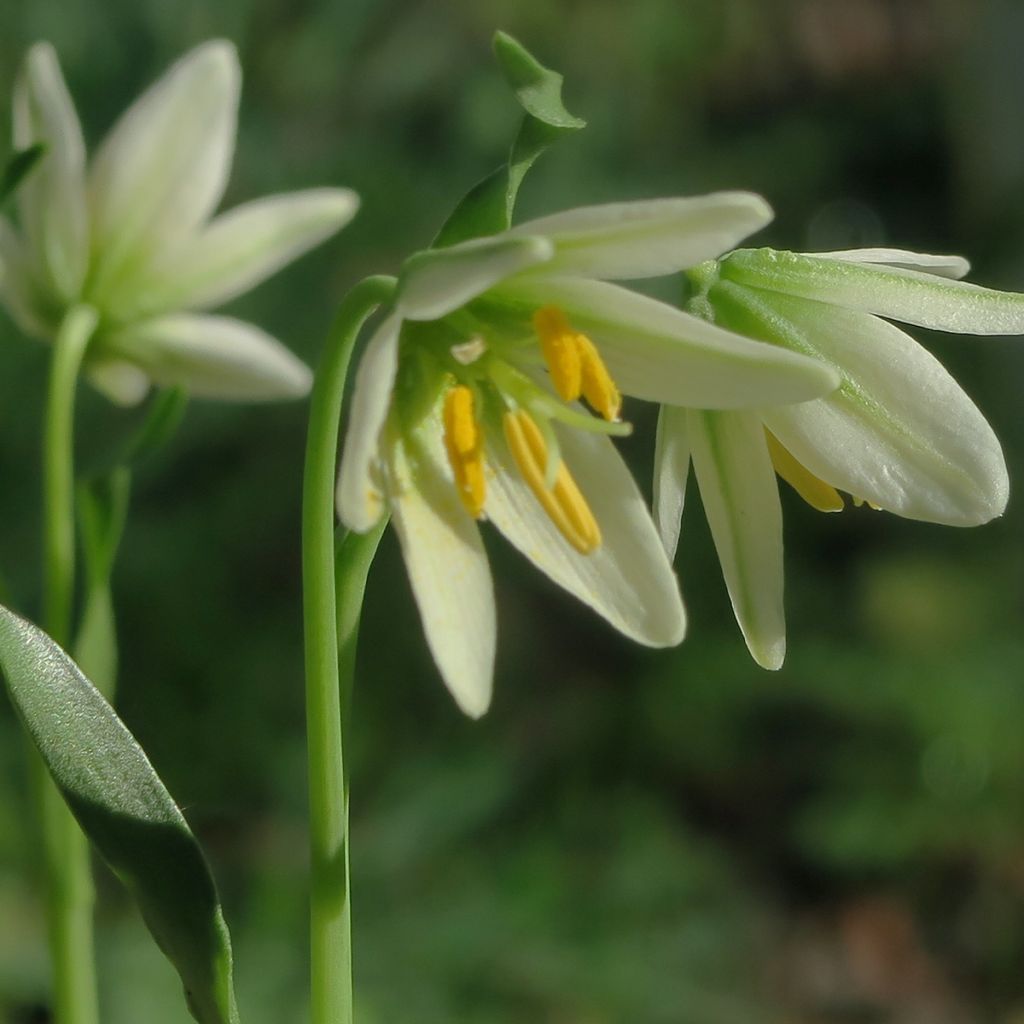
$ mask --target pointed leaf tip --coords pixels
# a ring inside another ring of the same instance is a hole
[[[493,45],[494,53],[510,87],[527,113],[548,125],[557,128],[573,130],[584,128],[587,122],[569,113],[564,106],[561,95],[563,75],[545,67],[515,39],[506,33],[499,31],[494,36]]]

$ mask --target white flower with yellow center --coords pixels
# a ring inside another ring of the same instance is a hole
[[[233,45],[214,40],[188,53],[126,111],[101,145],[88,171],[81,129],[54,52],[48,44],[37,44],[29,50],[15,89],[13,119],[15,147],[23,149],[41,142],[46,153],[18,191],[19,230],[0,217],[0,300],[26,333],[52,340],[68,310],[89,305],[99,317],[86,361],[91,381],[116,401],[139,401],[151,383],[184,386],[193,394],[228,399],[271,399],[303,396],[310,386],[310,372],[289,350],[252,324],[203,312],[238,296],[346,224],[358,205],[351,190],[323,188],[263,198],[210,219],[224,192],[233,153],[241,75]]]
[[[836,386],[835,372],[813,360],[737,336],[679,310],[603,280],[647,277],[676,272],[728,247],[769,220],[770,211],[761,198],[743,193],[724,193],[696,199],[669,199],[577,209],[526,223],[502,234],[416,255],[403,267],[393,310],[371,337],[359,369],[339,478],[338,509],[343,523],[364,533],[391,511],[430,648],[443,678],[464,711],[479,716],[490,701],[496,630],[492,581],[476,521],[488,519],[541,570],[633,639],[651,646],[675,645],[684,635],[685,619],[677,584],[643,499],[610,439],[630,430],[620,419],[620,392],[650,401],[723,408],[807,400]]]
[[[1008,498],[1008,478],[1000,444],[980,411],[938,361],[889,319],[943,331],[987,335],[1024,334],[1024,295],[991,290],[958,280],[969,270],[967,260],[884,248],[808,255],[762,249],[738,251],[695,268],[687,274],[694,291],[686,308],[720,326],[817,359],[840,375],[840,387],[829,395],[799,405],[766,404],[754,411],[722,413],[690,402],[691,408],[664,408],[661,414],[655,466],[655,517],[668,552],[675,555],[689,465],[691,460],[736,616],[753,658],[765,668],[779,669],[785,654],[781,512],[776,473],[819,511],[838,511],[844,507],[843,490],[856,502],[912,519],[955,526],[977,526],[1003,513]]]

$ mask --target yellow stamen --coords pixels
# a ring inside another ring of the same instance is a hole
[[[765,431],[771,461],[777,474],[794,488],[805,501],[818,511],[827,512],[841,511],[844,507],[845,503],[838,491],[813,474],[794,457],[778,440],[771,432]]]
[[[578,334],[576,340],[581,355],[582,371],[582,393],[591,407],[596,411],[608,422],[618,421],[622,403],[621,395],[608,370],[592,341],[586,335]]]
[[[556,391],[564,401],[575,401],[582,395],[582,359],[576,336],[563,312],[556,307],[549,306],[537,310],[533,316],[533,326],[540,341],[543,355]]]
[[[530,414],[522,410],[505,412],[503,423],[506,441],[523,477],[549,517],[570,544],[580,553],[586,555],[596,550],[601,544],[600,530],[586,501],[563,462],[559,464],[553,487],[548,488],[545,477],[548,459],[548,452],[542,433]]]
[[[871,509],[875,511],[881,511],[882,507],[855,495],[851,495],[851,499],[853,502],[855,507],[859,508],[866,504]]]
[[[473,392],[466,386],[456,385],[446,393],[443,411],[444,443],[455,480],[457,490],[464,506],[471,516],[478,519],[482,515],[485,498],[485,482],[483,452],[483,435],[475,416]]]

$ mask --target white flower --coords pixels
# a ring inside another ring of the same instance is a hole
[[[725,328],[816,358],[840,374],[840,387],[830,395],[797,405],[767,403],[755,412],[723,413],[696,407],[662,409],[655,467],[655,517],[669,554],[675,553],[689,463],[693,466],[735,613],[753,658],[765,668],[780,668],[785,654],[781,513],[776,472],[817,509],[836,512],[844,507],[843,490],[862,503],[912,519],[957,526],[979,525],[1003,513],[1008,497],[1008,476],[999,442],[977,407],[933,356],[885,317],[932,329],[984,335],[1024,333],[1024,297],[959,281],[970,269],[963,258],[880,249],[807,255],[763,249],[739,251],[688,272],[695,292],[687,308]]]
[[[127,403],[139,400],[150,385],[182,385],[195,394],[221,398],[256,399],[299,397],[310,388],[309,369],[281,344],[251,324],[203,312],[236,297],[342,227],[356,211],[357,199],[349,190],[325,188],[263,198],[210,219],[223,194],[232,158],[240,83],[237,55],[230,43],[213,40],[187,54],[127,110],[102,143],[88,170],[80,126],[52,47],[44,43],[31,47],[16,85],[13,118],[15,147],[44,144],[45,156],[18,191],[20,231],[0,217],[0,299],[27,333],[52,340],[66,311],[78,304],[90,305],[99,313],[99,327],[88,352],[87,367],[91,380],[114,400]]]
[[[685,617],[674,575],[639,491],[609,437],[629,432],[619,420],[620,391],[652,401],[721,407],[806,400],[836,385],[836,374],[813,360],[735,336],[686,313],[603,280],[673,273],[725,249],[766,222],[771,213],[761,198],[738,192],[693,199],[670,199],[578,209],[526,223],[504,234],[418,254],[404,265],[393,310],[371,337],[359,368],[338,486],[339,517],[353,530],[366,531],[391,511],[430,648],[441,673],[464,712],[482,715],[490,700],[496,629],[493,587],[476,520],[488,519],[545,574],[593,608],[626,636],[653,647],[677,644],[684,635]],[[582,397],[597,416],[576,403]]]

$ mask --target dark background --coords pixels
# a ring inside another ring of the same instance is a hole
[[[428,658],[393,537],[386,537],[368,589],[353,730],[354,881],[360,1021],[561,1024],[939,1024],[1024,1022],[1024,639],[1021,634],[1024,520],[1015,494],[1003,520],[970,532],[910,523],[864,509],[820,516],[785,491],[790,658],[778,675],[754,667],[737,632],[694,490],[678,559],[692,624],[686,644],[671,653],[633,648],[489,535],[501,613],[496,702],[480,724],[460,717]],[[182,0],[0,0],[0,92],[8,93],[25,46],[42,37],[55,43],[92,148],[126,104],[187,47],[216,34],[237,42],[246,76],[237,157],[226,203],[315,184],[349,184],[364,197],[360,217],[342,235],[232,306],[315,362],[334,305],[361,275],[394,271],[405,254],[426,244],[460,194],[501,159],[518,115],[488,52],[492,30],[503,26],[566,76],[565,102],[591,126],[544,158],[522,192],[521,216],[583,203],[738,187],[765,193],[779,216],[758,241],[792,249],[887,244],[970,256],[976,282],[1024,290],[1024,6],[1012,0],[648,0],[417,2],[410,0]],[[123,649],[120,708],[210,851],[235,939],[243,1019],[284,1024],[306,1020],[305,795],[298,558],[299,495],[305,407],[246,408],[194,403],[176,440],[140,472],[116,581]],[[38,606],[39,424],[47,351],[0,319],[0,562],[16,603],[31,614]],[[0,1020],[27,1021],[48,986],[31,822],[18,732],[8,705],[0,703]],[[175,978],[151,945],[123,891],[102,871],[99,919],[105,1024],[186,1022]],[[962,381],[1002,437],[1014,481],[1022,479],[1024,354],[1017,339],[950,338],[916,331]],[[135,420],[82,389],[79,463],[100,460]],[[650,409],[627,407],[639,430],[625,446],[646,488],[654,426]]]

